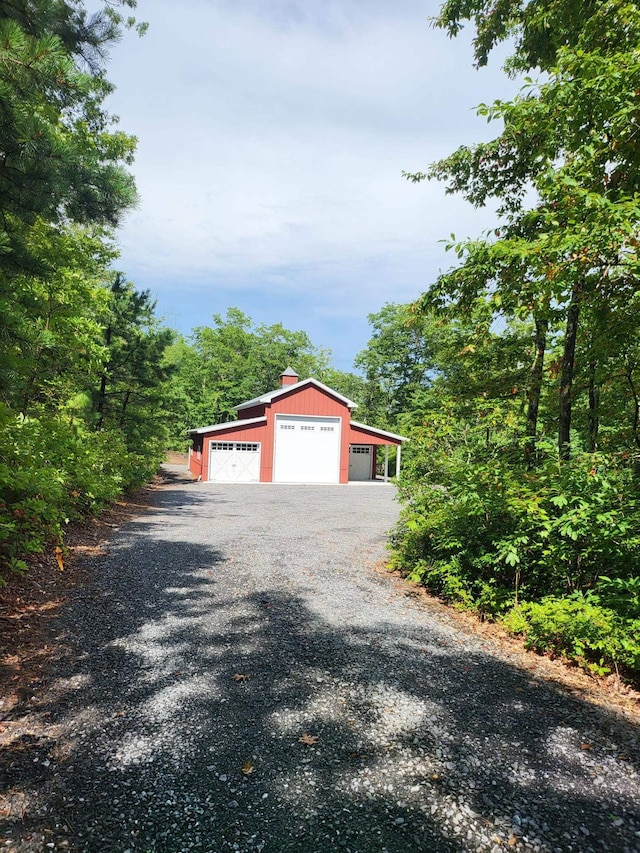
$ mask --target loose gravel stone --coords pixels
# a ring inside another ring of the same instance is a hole
[[[5,849],[23,853],[54,849],[90,853],[218,853],[223,851],[393,853],[412,851],[495,853],[507,850],[547,853],[631,853],[640,850],[640,790],[637,731],[631,724],[531,676],[516,660],[481,638],[464,634],[370,568],[385,557],[386,534],[398,516],[392,485],[306,486],[196,484],[169,467],[173,483],[155,495],[155,506],[115,535],[107,556],[93,561],[95,582],[77,593],[63,610],[60,640],[77,649],[74,662],[59,662],[39,700],[39,713],[56,737],[25,743],[23,759],[5,770],[4,804],[17,803],[4,822]]]

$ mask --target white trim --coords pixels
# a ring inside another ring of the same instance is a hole
[[[262,422],[263,423],[267,423],[267,419],[266,415],[261,417],[242,420],[231,421],[226,423],[218,424],[187,431],[189,435],[194,435],[203,434],[211,432],[222,431],[226,429],[232,429]]]
[[[233,408],[238,411],[263,403],[269,403],[281,396],[285,394],[311,385],[324,391],[345,404],[351,409],[357,408],[357,404],[314,378],[307,379],[288,385],[242,403]]]
[[[351,419],[351,426],[365,430],[375,435],[391,438],[401,441],[401,442],[410,440],[409,439],[394,433],[369,426],[365,424],[356,422]],[[357,443],[365,443],[363,440]]]

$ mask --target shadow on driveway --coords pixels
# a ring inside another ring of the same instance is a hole
[[[62,663],[30,710],[50,725],[51,737],[27,736],[0,760],[4,776],[2,794],[11,805],[3,827],[12,850],[64,849],[116,853],[248,850],[281,851],[461,851],[490,850],[631,851],[639,849],[637,730],[488,654],[455,641],[417,607],[409,620],[386,619],[383,604],[375,624],[339,624],[321,617],[301,591],[284,590],[265,576],[258,585],[253,568],[222,549],[164,537],[156,519],[135,521],[109,557],[96,562],[100,580],[78,593],[68,608],[60,641],[72,644],[76,655]],[[222,497],[178,485],[159,494],[159,505],[172,519],[222,509]]]

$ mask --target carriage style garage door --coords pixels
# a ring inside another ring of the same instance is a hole
[[[275,427],[275,439],[274,482],[291,483],[339,483],[339,478],[341,418],[293,416],[277,415]]]
[[[260,444],[251,442],[232,442],[212,441],[210,447],[209,480],[213,482],[259,482],[260,464]]]

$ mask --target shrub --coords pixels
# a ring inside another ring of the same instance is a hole
[[[624,620],[612,610],[590,602],[587,597],[578,595],[571,598],[546,597],[541,602],[526,602],[512,609],[503,620],[505,626],[510,633],[525,636],[527,647],[543,653],[550,653],[568,658],[601,675],[610,671],[611,667],[623,666],[637,672],[640,661],[640,620],[634,623]]]
[[[640,515],[637,498],[639,487],[630,468],[618,467],[609,459],[589,455],[568,463],[547,462],[540,470],[524,471],[498,459],[463,464],[454,458],[450,462],[446,482],[404,487],[405,506],[393,540],[394,564],[409,575],[420,564],[431,567],[421,573],[426,580],[453,571],[468,594],[488,611],[503,609],[510,595],[515,601],[538,600],[549,594],[560,595],[593,588],[601,575],[622,578],[632,575],[640,547]]]
[[[148,480],[156,470],[162,458],[159,442],[147,441],[135,454],[127,449],[125,438],[119,430],[109,429],[96,433],[89,430],[83,422],[60,416],[27,419],[19,417],[8,417],[5,411],[0,426],[0,566],[6,571],[21,572],[27,569],[25,557],[42,551],[50,543],[61,543],[65,527],[69,521],[96,512],[123,492]]]

